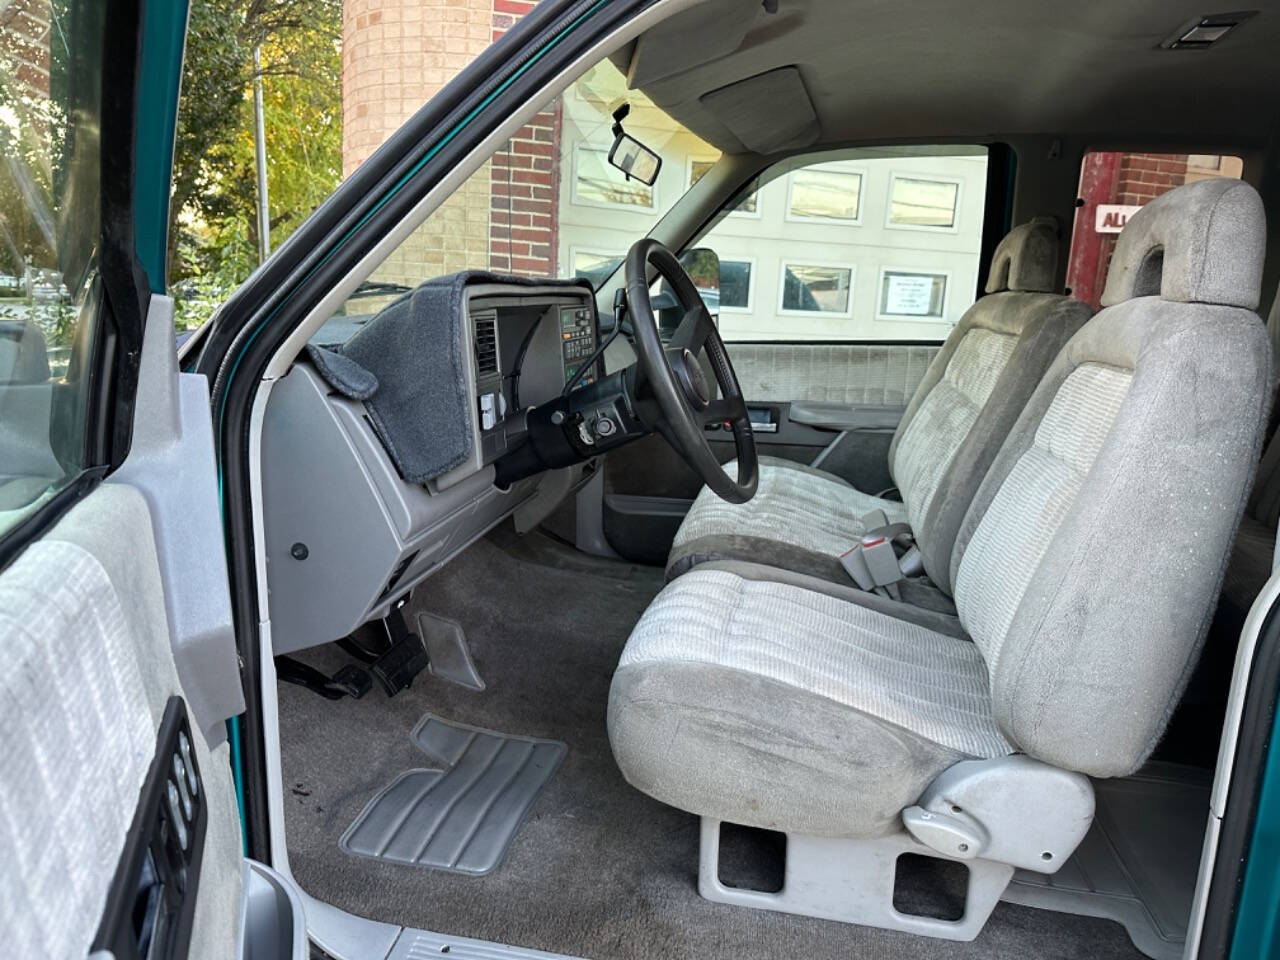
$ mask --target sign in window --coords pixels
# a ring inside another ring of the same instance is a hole
[[[849,266],[835,266],[812,264],[783,263],[780,311],[786,313],[821,314],[840,316],[848,316],[850,312],[853,277],[853,268]]]
[[[955,229],[957,224],[957,210],[960,185],[958,181],[899,176],[894,175],[892,182],[887,225],[892,226],[931,229]]]
[[[881,272],[879,301],[877,314],[879,319],[918,319],[941,320],[945,318],[946,296],[949,275],[939,272],[919,272],[887,269]]]

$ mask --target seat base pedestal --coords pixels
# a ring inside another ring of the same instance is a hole
[[[969,871],[964,913],[957,921],[902,913],[894,908],[894,891],[898,857],[908,853],[948,861],[904,831],[884,837],[868,839],[846,839],[787,834],[786,862],[783,887],[776,894],[724,886],[719,877],[721,821],[703,817],[701,825],[699,892],[706,900],[869,926],[952,940],[970,941],[980,932],[1013,875],[1013,866],[980,859],[950,861],[963,864]]]

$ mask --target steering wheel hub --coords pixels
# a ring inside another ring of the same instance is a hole
[[[667,357],[672,371],[691,405],[698,409],[705,409],[712,399],[712,394],[700,363],[688,348],[668,350]]]

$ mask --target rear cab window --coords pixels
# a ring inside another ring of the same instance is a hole
[[[1076,214],[1069,257],[1066,283],[1071,294],[1098,309],[1108,269],[1118,235],[1129,218],[1151,200],[1185,183],[1214,178],[1240,179],[1243,166],[1241,157],[1230,155],[1088,151],[1082,161]]]

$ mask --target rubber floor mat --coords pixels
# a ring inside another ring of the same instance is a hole
[[[356,855],[398,863],[481,876],[492,872],[501,862],[511,842],[541,790],[554,773],[568,749],[562,742],[509,735],[449,722],[428,714],[415,727],[411,739],[427,756],[430,768],[405,771],[373,798],[339,840],[342,849]]]

